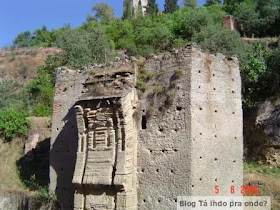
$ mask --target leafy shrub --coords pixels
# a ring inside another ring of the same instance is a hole
[[[169,91],[167,94],[167,96],[165,102],[165,106],[168,107],[172,105],[175,99],[176,93],[173,91]]]
[[[0,111],[0,134],[4,139],[9,140],[13,139],[14,137],[24,135],[28,133],[28,127],[29,123],[27,119],[25,117],[27,116],[23,113],[19,112],[12,109],[8,109],[6,110]]]
[[[138,79],[137,82],[137,88],[141,90],[143,92],[145,92],[148,88],[148,87],[147,83],[142,80]]]
[[[180,78],[184,73],[185,72],[181,69],[179,68],[175,70],[173,75],[173,79],[176,80]]]
[[[176,48],[180,48],[185,47],[188,43],[188,42],[181,38],[177,38],[179,39],[174,39],[173,42],[173,46]]]
[[[36,116],[47,116],[51,115],[52,111],[52,107],[53,97],[54,86],[52,82],[52,78],[46,73],[44,68],[39,68],[38,71],[38,77],[34,80],[30,81],[29,83],[24,86],[23,94],[25,97],[25,102],[27,105],[30,112],[30,114],[32,114]]]
[[[279,73],[280,65],[280,49],[271,51],[267,48],[266,43],[258,42],[251,45],[251,48],[247,49],[248,58],[248,62],[242,67],[241,71],[243,79],[243,98],[246,106],[254,106],[259,101],[272,96],[279,93],[280,79],[280,71]]]
[[[63,66],[65,66],[67,63],[67,58],[65,54],[66,53],[60,53],[53,55],[49,55],[45,61],[46,65],[42,67],[40,67],[45,73],[49,75],[53,84],[55,83],[56,71],[57,68]]]
[[[154,88],[153,92],[156,93],[161,93],[165,91],[166,89],[167,88],[161,85],[156,85]]]
[[[25,80],[28,76],[28,71],[29,67],[26,65],[25,65],[21,68],[20,73],[20,74]]]
[[[107,91],[103,84],[99,83],[97,83],[92,85],[88,88],[88,92],[93,95],[101,95],[105,94],[108,90]]]
[[[268,89],[263,87],[265,87],[266,80],[265,78],[267,73],[268,73],[266,61],[268,54],[269,54],[267,48],[264,43],[259,42],[253,44],[248,48],[246,52],[248,56],[247,57],[247,61],[246,65],[242,66],[241,73],[242,73],[243,83],[243,96],[244,94],[243,100],[245,103],[245,105],[248,105],[259,100],[261,95],[266,95]]]

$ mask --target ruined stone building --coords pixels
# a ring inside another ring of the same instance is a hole
[[[187,48],[141,59],[123,57],[107,65],[94,65],[78,70],[63,68],[58,69],[55,90],[50,157],[50,190],[54,190],[63,208],[79,210],[85,209],[150,210],[165,210],[176,209],[177,196],[196,195],[214,195],[214,186],[219,185],[221,195],[230,195],[230,187],[234,185],[240,187],[243,181],[243,164],[242,160],[243,150],[241,93],[241,83],[238,59],[233,57],[226,57],[221,54],[214,55],[205,53],[195,46],[188,46]]]
[[[125,7],[130,6],[131,6],[132,12],[133,10],[135,15],[136,13],[139,9],[139,6],[143,7],[141,9],[143,13],[144,14],[145,14],[147,5],[148,5],[148,0],[124,0],[123,3],[123,10],[124,12],[127,8]]]

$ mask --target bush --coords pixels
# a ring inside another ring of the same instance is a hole
[[[137,82],[137,88],[141,90],[143,92],[145,92],[148,88],[148,87],[147,83],[142,80],[138,79]]]
[[[64,57],[65,55],[66,65],[71,67],[76,68],[87,65],[93,62],[103,63],[108,61],[112,51],[112,43],[105,33],[102,27],[96,27],[92,29],[91,28],[87,31],[83,29],[63,29],[57,32],[57,37],[55,42],[55,46],[59,47],[65,50]]]
[[[241,70],[243,82],[243,101],[245,105],[253,105],[253,103],[258,101],[261,98],[266,97],[267,93],[270,88],[267,88],[266,80],[265,78],[268,72],[266,61],[268,54],[269,54],[266,46],[265,43],[259,42],[253,44],[248,48],[246,52],[248,56],[247,57],[247,61],[246,65],[242,66],[241,65]]]
[[[24,86],[23,94],[25,97],[25,103],[26,103],[30,113],[36,116],[47,116],[51,115],[52,111],[52,107],[53,97],[54,86],[52,82],[52,79],[50,75],[46,73],[44,68],[39,68],[38,71],[38,77],[34,80],[30,81],[29,83]]]
[[[231,31],[224,27],[219,25],[209,25],[201,30],[201,32],[197,33],[195,36],[194,41],[198,43],[204,50],[209,51],[212,53],[221,53],[225,55],[238,55],[240,60],[240,64],[241,66],[245,64],[247,62],[246,57],[246,49],[247,45],[241,40],[239,33],[235,31]]]
[[[0,135],[6,140],[10,140],[17,136],[19,136],[27,134],[28,132],[29,121],[26,119],[26,115],[23,113],[16,111],[12,109],[8,109],[6,110],[0,111]]]

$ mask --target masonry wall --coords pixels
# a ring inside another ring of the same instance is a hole
[[[140,128],[138,143],[138,177],[139,181],[138,194],[138,203],[139,209],[176,209],[176,197],[182,195],[215,195],[215,186],[218,186],[220,191],[219,195],[231,195],[231,185],[235,186],[235,195],[240,194],[240,190],[243,180],[243,165],[242,161],[243,149],[241,93],[241,83],[238,60],[234,58],[227,58],[221,54],[213,55],[208,54],[195,47],[190,47],[179,52],[175,52],[160,59],[146,60],[145,69],[154,71],[156,76],[158,71],[164,71],[168,78],[172,78],[172,74],[179,69],[184,72],[181,78],[177,81],[175,101],[167,110],[158,112],[147,120],[147,129]],[[144,116],[150,105],[143,109]],[[161,79],[161,83],[167,82]]]
[[[78,143],[78,138],[76,118],[74,107],[75,103],[83,90],[83,84],[87,76],[76,70],[60,69],[57,72],[54,101],[52,121],[52,129],[50,153],[50,183],[49,187],[51,191],[55,192],[62,205],[62,209],[73,209],[74,189],[73,190],[72,180],[74,172],[76,160],[76,155]]]
[[[192,195],[214,195],[214,188],[216,184],[220,190],[220,195],[231,195],[231,186],[235,186],[235,191],[234,195],[238,195],[243,182],[243,143],[241,91],[241,81],[239,69],[239,64],[237,58],[227,58],[221,54],[211,55],[201,52],[198,48],[193,48],[191,56],[191,107],[191,118],[190,122],[191,126],[191,175]]]
[[[153,72],[157,76],[159,71],[164,71],[165,77],[158,79],[160,83],[169,86],[172,81],[172,76],[176,70],[181,69],[183,72],[182,78],[176,81],[175,93],[176,93],[174,101],[170,107],[167,107],[163,110],[156,112],[147,120],[147,129],[139,128],[138,151],[138,177],[139,181],[138,192],[138,203],[139,209],[162,209],[176,209],[177,195],[190,195],[190,189],[191,182],[190,177],[191,171],[190,128],[191,130],[190,117],[190,97],[191,71],[190,66],[191,62],[190,53],[190,49],[186,49],[180,53],[170,54],[165,54],[161,60],[157,58],[146,61],[145,68]],[[145,116],[151,105],[144,106],[142,112]],[[154,102],[160,103],[158,99]]]

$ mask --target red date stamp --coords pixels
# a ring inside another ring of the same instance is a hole
[[[259,190],[257,185],[243,185],[239,187],[234,185],[233,185],[228,189],[230,193],[230,194],[234,194],[249,195],[257,195],[259,194]],[[215,185],[214,189],[214,193],[217,195],[221,194],[220,193],[220,189],[219,185]]]

